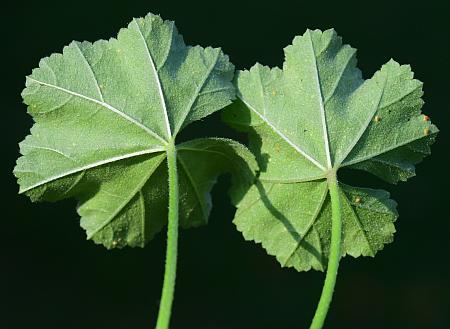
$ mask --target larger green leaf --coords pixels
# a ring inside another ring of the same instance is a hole
[[[438,130],[420,111],[422,104],[422,83],[414,78],[409,66],[401,66],[391,59],[371,79],[363,80],[356,64],[355,49],[343,44],[333,30],[322,31],[308,31],[303,35],[294,39],[293,44],[285,48],[285,61],[282,69],[270,68],[257,64],[248,71],[237,72],[236,82],[239,101],[225,112],[224,119],[237,129],[249,131],[250,147],[256,155],[262,170],[258,181],[240,202],[234,222],[247,239],[257,241],[284,266],[294,267],[298,270],[325,269],[330,244],[331,224],[330,200],[326,177],[344,166],[367,171],[389,182],[396,183],[414,175],[414,166],[427,154]],[[396,204],[385,191],[352,187],[340,183],[339,187],[343,206],[343,219],[342,254],[372,256],[387,243],[391,242],[395,231],[393,223],[397,217]]]
[[[234,67],[220,49],[186,46],[172,21],[164,21],[158,16],[150,14],[144,18],[135,19],[113,39],[91,43],[72,42],[61,54],[54,54],[43,60],[27,79],[22,96],[35,122],[30,134],[20,145],[21,156],[14,171],[20,185],[20,192],[28,195],[34,200],[47,200],[54,201],[74,196],[80,200],[78,211],[81,216],[81,226],[85,228],[89,238],[108,247],[143,246],[160,230],[167,220],[167,190],[166,147],[185,126],[218,110],[230,103],[235,93],[231,80],[234,72]],[[196,226],[206,223],[211,207],[209,193],[218,175],[227,171],[242,182],[250,184],[255,164],[250,153],[236,142],[216,138],[191,141],[177,146],[180,189],[180,224],[185,227]]]

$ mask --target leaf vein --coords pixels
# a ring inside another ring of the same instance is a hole
[[[282,265],[285,266],[290,261],[293,256],[297,251],[299,249],[302,242],[306,237],[309,233],[317,219],[320,212],[325,202],[328,190],[327,188],[324,188],[324,190],[317,208],[316,209],[314,214],[313,214],[311,222],[309,223],[307,228],[305,232],[296,243],[296,247],[294,248],[290,254],[286,259]]]
[[[207,218],[207,212],[204,204],[203,204],[201,196],[195,183],[194,182],[193,178],[188,170],[186,165],[184,161],[180,155],[178,158],[178,159],[180,162],[181,166],[186,174],[190,183],[193,188],[204,217],[205,221]]]
[[[75,159],[56,149],[54,149],[50,147],[46,147],[34,145],[28,144],[21,144],[25,147],[28,147],[36,149],[40,149],[45,150],[56,153],[76,163],[77,162]]]
[[[312,53],[312,57],[314,62],[316,86],[319,97],[319,103],[320,111],[322,126],[324,142],[328,169],[332,168],[331,160],[328,135],[325,112],[324,101],[323,95],[318,68],[315,51],[311,35],[311,30],[308,34]]]
[[[88,235],[87,239],[90,239],[112,221],[128,204],[136,195],[137,193],[141,191],[144,186],[163,161],[165,160],[166,156],[161,156],[161,159],[150,169],[148,174],[144,176],[144,179],[139,183],[135,189],[131,191],[131,192],[124,202],[120,204],[112,214],[92,232]]]
[[[146,40],[145,39],[140,27],[136,19],[132,19],[135,24],[138,32],[142,41],[145,46],[145,50],[151,67],[151,71],[153,72],[154,79],[157,85],[159,95],[161,104],[163,111],[164,118],[167,131],[168,137],[171,137],[172,135],[169,121],[165,98],[163,92],[160,80],[157,69],[156,69],[154,61],[150,52],[150,50]]]
[[[88,101],[92,102],[101,106],[119,115],[128,121],[134,124],[148,133],[148,134],[162,142],[164,145],[168,143],[157,134],[149,128],[138,121],[134,118],[119,110],[109,104],[87,96],[78,93],[62,87],[41,81],[35,79],[27,76],[27,79],[38,84],[46,86],[50,88],[56,89],[69,94]]]
[[[74,42],[75,45],[82,59],[82,60],[85,64],[90,72],[92,78],[94,82],[101,101],[104,102],[103,94],[102,93],[96,76],[91,65],[89,63],[85,55],[80,48],[78,43],[76,42]]]
[[[329,100],[333,97],[345,72],[355,53],[355,51],[353,51],[351,55],[348,58],[343,68],[339,74],[334,85],[333,84],[333,88],[330,93],[325,99],[324,103],[327,104]]]
[[[380,104],[383,97],[387,81],[387,76],[384,81],[383,87],[381,90],[379,98],[377,104],[374,108],[369,114],[364,125],[363,125],[353,141],[349,144],[349,146],[341,158],[338,162],[339,167],[342,163],[351,152],[355,146],[359,141],[369,126],[371,122],[374,115],[379,109]]]
[[[403,142],[404,143],[395,144],[392,146],[377,152],[365,156],[360,158],[357,158],[351,161],[345,162],[340,165],[340,167],[348,166],[365,161],[369,159],[380,155],[388,152],[392,150],[408,144],[415,141],[420,139],[430,137],[428,136],[424,136],[422,135],[419,137],[416,136],[410,139]]]
[[[371,253],[371,256],[375,256],[375,252],[372,246],[365,230],[360,220],[353,207],[350,203],[345,193],[340,194],[345,198],[347,204],[350,208],[356,223],[361,231],[367,243],[369,249]]]
[[[240,93],[238,96],[246,106],[256,114],[267,124],[273,129],[276,134],[277,134],[291,146],[295,150],[311,162],[317,167],[323,171],[327,170],[315,159],[299,147],[293,142],[284,134],[279,130],[271,123],[270,122],[267,117],[260,113],[250,104],[245,100],[244,100],[242,95]]]
[[[220,56],[220,50],[218,50],[215,58],[211,65],[208,69],[203,79],[199,85],[197,87],[195,92],[186,109],[184,115],[183,113],[183,118],[180,122],[179,126],[177,127],[176,132],[183,127],[183,126],[188,115],[191,110],[201,91],[213,70],[217,64],[218,60]]]
[[[170,41],[168,42],[168,46],[166,52],[162,61],[159,67],[158,69],[157,67],[157,71],[164,66],[169,56],[172,45],[173,40],[174,28],[174,22],[171,22],[171,26]]]
[[[85,170],[91,169],[102,165],[107,164],[134,157],[142,155],[160,152],[164,152],[164,148],[158,148],[154,149],[149,149],[118,156],[103,160],[70,170],[65,172],[45,179],[28,187],[19,190],[19,194],[26,192],[35,188],[53,181],[75,173]]]

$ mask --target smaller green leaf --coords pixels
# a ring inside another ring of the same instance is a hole
[[[247,240],[258,242],[284,266],[293,267],[300,271],[312,269],[324,270],[329,255],[331,235],[331,210],[328,179],[339,174],[339,168],[346,167],[367,171],[391,183],[406,180],[414,175],[415,165],[430,153],[430,147],[439,131],[420,110],[422,106],[422,83],[414,78],[410,67],[390,60],[368,80],[364,80],[356,64],[356,50],[343,43],[333,30],[309,30],[302,36],[295,37],[293,44],[285,48],[285,61],[282,69],[270,68],[257,64],[247,71],[238,71],[235,80],[239,99],[223,113],[224,120],[237,130],[249,132],[250,148],[256,156],[261,171],[258,180],[237,206],[238,210],[234,222]],[[392,241],[395,230],[393,223],[397,217],[396,204],[385,191],[351,187],[337,181],[342,201],[342,255],[361,256],[374,256],[386,244]]]

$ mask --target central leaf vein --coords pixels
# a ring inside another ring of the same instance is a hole
[[[172,135],[168,115],[166,104],[159,76],[153,59],[149,48],[146,40],[136,19],[132,19],[137,28],[138,33],[142,41],[145,46],[145,49],[154,79],[157,85],[159,95],[164,117],[165,124],[166,126],[167,132],[169,139]]]
[[[322,126],[324,143],[327,161],[327,166],[329,170],[332,167],[331,160],[328,135],[325,112],[324,101],[318,68],[317,63],[315,51],[312,40],[311,33],[310,31],[308,34],[309,35],[310,45],[312,53],[313,63],[314,61],[315,77],[315,82],[319,98],[320,113],[321,117]]]

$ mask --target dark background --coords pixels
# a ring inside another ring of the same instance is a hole
[[[448,191],[449,181],[449,35],[450,5],[445,1],[399,2],[361,1],[357,3],[308,1],[283,2],[278,0],[266,5],[261,1],[210,1],[205,3],[165,1],[84,1],[57,2],[37,1],[29,4],[19,1],[2,10],[2,104],[0,121],[2,137],[1,181],[2,199],[0,291],[0,328],[11,329],[45,328],[80,329],[135,329],[154,328],[163,274],[165,234],[161,234],[144,249],[109,251],[86,240],[84,232],[79,226],[74,201],[33,204],[25,197],[17,195],[18,187],[11,172],[18,154],[18,144],[28,133],[32,123],[20,98],[25,79],[41,58],[59,51],[73,39],[93,41],[113,36],[134,17],[143,16],[150,11],[174,21],[188,44],[221,46],[238,68],[248,68],[256,61],[272,66],[282,64],[283,48],[307,28],[335,28],[345,41],[358,49],[359,66],[367,78],[392,57],[401,63],[411,63],[417,78],[425,82],[425,111],[441,129],[431,157],[417,167],[417,177],[396,186],[389,186],[364,173],[343,173],[342,180],[350,184],[386,188],[399,203],[400,216],[394,243],[388,246],[374,258],[342,259],[336,291],[326,328],[372,328],[439,329],[450,328],[450,289]],[[284,269],[258,245],[244,241],[231,222],[234,210],[225,196],[230,179],[223,177],[215,188],[213,195],[214,208],[208,226],[181,232],[178,278],[171,329],[307,328],[319,297],[324,275],[318,272],[298,273],[291,269]],[[189,136],[214,135],[237,137],[220,123],[218,114],[188,128]]]

